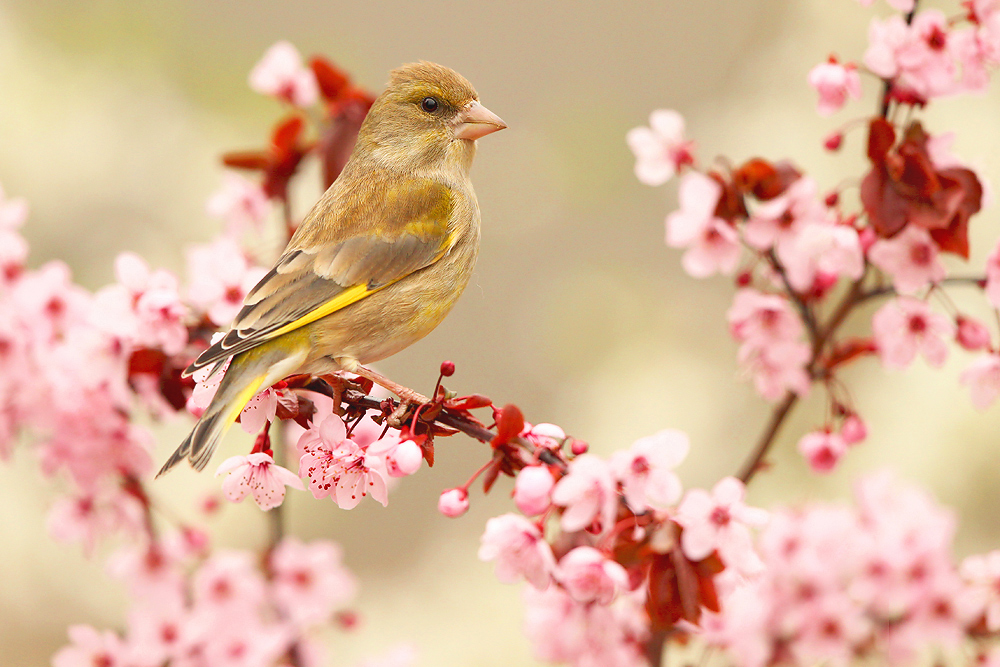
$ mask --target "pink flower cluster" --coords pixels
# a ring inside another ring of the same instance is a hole
[[[577,665],[631,666],[644,664],[642,645],[649,635],[652,618],[673,622],[684,616],[677,599],[693,592],[678,592],[676,580],[671,580],[677,558],[693,570],[698,563],[719,562],[719,568],[745,573],[757,572],[762,566],[752,547],[750,528],[764,525],[767,513],[743,504],[744,484],[733,478],[725,478],[710,492],[693,488],[685,496],[675,470],[690,449],[685,434],[667,430],[636,441],[628,451],[617,452],[608,462],[593,454],[581,453],[569,458],[565,467],[528,460],[515,476],[514,501],[527,517],[510,513],[488,520],[478,556],[495,564],[496,577],[505,584],[525,580],[532,586],[525,594],[527,632],[540,659]],[[565,457],[562,448],[567,439],[557,426],[542,424],[523,428],[521,435],[547,456]],[[705,586],[711,588],[711,573]]]
[[[747,580],[723,573],[722,613],[709,615],[698,632],[709,645],[724,647],[733,663],[742,667],[761,667],[775,664],[802,665],[825,664],[846,666],[860,660],[903,665],[931,651],[964,647],[985,622],[992,633],[1000,627],[1000,562],[997,552],[969,558],[958,568],[952,554],[955,521],[953,515],[918,488],[905,486],[886,473],[863,478],[855,488],[855,507],[817,504],[798,509],[777,510],[758,537],[757,548],[764,565],[760,576]]]
[[[157,542],[123,548],[110,558],[108,571],[126,585],[132,602],[125,630],[121,635],[80,624],[69,628],[70,644],[54,654],[53,667],[154,667],[163,666],[264,667],[279,663],[284,656],[295,653],[294,664],[304,667],[323,665],[322,647],[312,638],[317,628],[330,625],[357,593],[355,577],[343,566],[339,546],[323,540],[306,544],[294,538],[284,538],[270,553],[262,571],[254,554],[248,552],[219,550],[209,555],[205,537],[188,531]]]

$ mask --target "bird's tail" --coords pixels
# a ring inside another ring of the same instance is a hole
[[[186,457],[194,469],[199,471],[204,469],[224,434],[235,421],[247,403],[261,388],[269,386],[294,371],[302,362],[305,356],[304,352],[289,354],[289,350],[263,345],[234,357],[208,407],[190,433],[157,473],[157,477],[163,475]]]

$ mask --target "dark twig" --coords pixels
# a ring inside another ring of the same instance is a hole
[[[796,393],[788,391],[781,403],[775,409],[765,429],[751,455],[744,464],[738,477],[746,485],[761,467],[763,460],[775,439],[786,417],[797,402],[799,397]]]
[[[888,119],[888,115],[893,82],[889,79],[883,80],[883,91],[881,96],[880,115],[883,119]],[[913,8],[905,17],[905,21],[908,26],[911,25],[914,18],[919,0],[915,0]]]

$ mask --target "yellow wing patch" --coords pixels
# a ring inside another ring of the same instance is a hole
[[[353,286],[341,292],[337,296],[301,317],[268,334],[269,339],[274,338],[306,325],[356,302],[391,283],[387,283],[371,290],[364,284]]]

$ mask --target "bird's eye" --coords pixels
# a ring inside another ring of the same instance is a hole
[[[439,102],[436,98],[432,97],[425,97],[421,103],[421,109],[428,113],[432,113],[436,111],[439,107]]]

